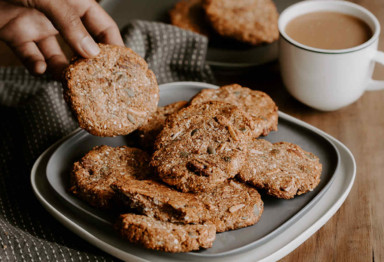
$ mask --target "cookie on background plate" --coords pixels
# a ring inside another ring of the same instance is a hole
[[[186,225],[160,221],[156,219],[142,215],[130,214],[129,213],[120,215],[115,227],[120,232],[121,236],[129,241],[129,242],[142,245],[146,248],[156,250],[168,252],[187,252],[211,247],[216,237],[216,230],[214,225],[208,223],[204,224]]]
[[[278,39],[279,35],[278,26],[278,13],[275,5],[272,0],[204,0],[203,5],[208,20],[215,31],[222,36],[235,39],[250,44],[255,45],[263,43],[271,43]]]
[[[150,155],[140,149],[123,146],[119,147],[112,147],[104,145],[95,147],[78,161],[74,163],[72,171],[70,175],[70,182],[71,186],[69,191],[81,199],[89,203],[91,206],[103,209],[119,209],[120,205],[118,200],[115,196],[115,192],[109,186],[117,180],[124,178],[137,179],[144,179],[152,176],[152,170],[149,166]]]
[[[70,65],[65,69],[63,82],[64,92],[64,97],[74,113],[79,123],[80,127],[92,134],[98,136],[109,136],[126,135],[130,133],[147,120],[152,113],[156,111],[159,98],[159,90],[155,76],[148,66],[144,59],[127,47],[99,44],[101,50],[100,54],[93,58],[88,59],[79,57],[71,61]]]
[[[221,101],[236,105],[250,115],[256,125],[255,136],[266,135],[271,131],[276,131],[278,122],[278,108],[273,100],[264,92],[255,90],[236,84],[222,86],[218,89],[205,89],[203,90],[193,97],[190,103],[195,104],[211,101]]]
[[[246,155],[247,143],[251,141],[255,127],[253,122],[247,114],[236,106],[227,103],[214,101],[204,103],[191,105],[168,117],[165,126],[157,138],[155,145],[155,151],[151,161],[151,165],[156,168],[160,178],[166,183],[184,192],[193,192],[210,191],[219,184],[236,175],[242,166]]]
[[[169,12],[171,24],[187,30],[207,36],[209,35],[209,30],[210,26],[208,22],[206,21],[205,12],[202,5],[203,0],[181,0],[175,4],[173,8]]]
[[[262,139],[256,139],[249,144],[247,164],[243,166],[237,177],[240,180],[254,186],[259,189],[264,189],[267,194],[280,198],[289,199],[313,190],[319,183],[322,170],[322,166],[318,157],[311,153],[304,150],[297,145],[286,142],[271,143]]]

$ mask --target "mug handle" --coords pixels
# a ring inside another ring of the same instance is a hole
[[[371,79],[368,85],[367,90],[373,91],[374,90],[380,90],[384,89],[384,81],[382,80],[377,80]],[[384,52],[378,51],[375,52],[373,59],[374,61],[383,65],[384,65]]]

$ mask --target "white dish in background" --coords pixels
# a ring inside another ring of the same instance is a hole
[[[355,161],[349,150],[340,142],[316,128],[279,111],[279,130],[267,136],[266,139],[272,141],[287,141],[295,143],[318,155],[322,161],[325,170],[322,176],[322,184],[314,191],[298,197],[292,200],[275,200],[264,196],[265,210],[259,223],[250,227],[218,234],[217,238],[212,248],[198,252],[193,252],[181,254],[171,254],[143,249],[124,240],[114,231],[111,222],[113,218],[100,211],[95,210],[72,196],[66,190],[66,180],[70,163],[82,156],[82,154],[97,144],[121,145],[129,143],[127,137],[105,138],[94,137],[81,130],[77,130],[51,147],[39,157],[32,170],[31,181],[34,192],[44,207],[59,221],[81,237],[108,253],[121,259],[135,261],[142,259],[157,261],[175,261],[181,260],[198,261],[202,259],[206,261],[229,261],[256,260],[273,261],[281,258],[293,250],[320,228],[338,209],[344,201],[352,187],[355,176]],[[203,88],[218,88],[207,84],[191,82],[181,82],[160,85],[160,105],[168,104],[175,101],[188,99]],[[284,217],[286,207],[296,209],[293,213],[279,221],[279,217]]]
[[[217,44],[210,44],[208,48],[206,61],[212,66],[233,68],[236,67],[249,67],[264,64],[276,60],[278,52],[278,46],[277,41],[271,44],[266,44],[255,46],[250,46],[233,43],[224,43],[220,42],[220,46]],[[116,22],[120,29],[129,23],[129,21],[136,19],[169,23],[168,12],[178,0],[102,0],[101,5],[111,16]],[[274,0],[276,6],[279,13],[292,4],[300,1],[298,0]]]

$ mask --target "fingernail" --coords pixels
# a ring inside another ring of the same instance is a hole
[[[44,73],[45,73],[45,72],[47,68],[47,64],[43,61],[36,61],[34,65],[34,68],[33,69],[35,74],[40,75]]]
[[[93,57],[99,54],[100,50],[100,49],[98,46],[90,36],[86,36],[82,41],[82,47],[85,52],[90,56]]]

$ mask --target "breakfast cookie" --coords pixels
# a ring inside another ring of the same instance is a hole
[[[123,202],[127,206],[134,209],[139,213],[167,222],[194,223],[202,223],[209,220],[210,216],[205,206],[197,198],[193,193],[182,193],[164,184],[151,180],[127,180],[118,181],[111,185],[112,188]]]
[[[178,111],[182,108],[185,107],[188,102],[186,101],[179,101],[174,103],[173,103],[163,107],[158,107],[156,112],[152,114],[146,122],[142,125],[134,132],[134,136],[137,138],[139,145],[143,148],[148,150],[152,150],[157,136],[161,131],[164,125],[166,118],[170,115]]]
[[[278,26],[278,13],[275,5],[272,0],[204,0],[203,7],[205,9],[207,18],[217,33],[225,37],[233,38],[240,41],[254,45],[262,43],[270,43],[278,39],[279,35]]]
[[[193,223],[197,223],[212,222],[216,227],[217,232],[222,232],[252,225],[258,221],[263,211],[263,203],[257,191],[252,187],[233,181],[227,181],[220,185],[212,191],[193,194],[194,193],[182,193],[163,184],[150,180],[132,180],[126,181],[120,180],[111,185],[126,205],[140,213],[166,222]]]
[[[114,191],[109,187],[112,183],[122,178],[143,179],[151,176],[152,171],[148,164],[150,157],[147,153],[139,149],[123,146],[114,148],[109,146],[104,145],[95,147],[89,152],[79,161],[75,162],[71,174],[70,181],[71,185],[70,190],[73,194],[87,202],[92,206],[104,209],[114,209],[117,205]]]
[[[149,249],[158,250],[168,252],[187,252],[200,249],[201,248],[210,248],[215,240],[216,234],[215,226],[209,223],[203,224],[188,225],[165,222],[146,216],[133,214],[122,214],[115,226],[122,236],[132,243],[139,244]]]
[[[155,145],[155,151],[151,161],[151,165],[156,168],[160,178],[166,183],[184,192],[196,192],[212,190],[216,186],[229,178],[234,177],[238,172],[243,164],[247,148],[246,144],[251,140],[255,128],[253,122],[246,112],[241,110],[236,106],[226,103],[213,101],[189,106],[168,117],[164,127],[162,131],[157,138]]]
[[[182,0],[177,2],[171,11],[169,12],[171,24],[187,30],[207,36],[210,34],[208,29],[210,26],[206,20],[205,13],[202,4],[203,0]]]
[[[159,91],[156,78],[152,71],[148,69],[147,63],[138,55],[130,49],[125,47],[111,45],[99,44],[101,51],[99,55],[94,58],[87,59],[78,57],[72,61],[65,71],[63,84],[64,90],[64,97],[67,102],[76,116],[80,126],[91,134],[99,136],[110,136],[125,135],[131,132],[147,120],[152,113],[156,111],[159,98]]]
[[[216,227],[216,232],[222,232],[246,227],[254,224],[258,222],[264,210],[264,205],[259,193],[253,188],[247,185],[230,180],[223,183],[210,192],[205,192],[197,194],[197,198],[207,207],[211,216],[210,220]]]
[[[248,158],[247,165],[244,165],[238,176],[240,180],[261,189],[265,189],[268,194],[280,198],[288,199],[292,198],[296,195],[300,195],[313,190],[319,183],[322,170],[322,166],[318,158],[314,154],[305,151],[297,145],[286,142],[271,143],[265,140],[260,139],[256,139],[249,145],[248,152]]]
[[[249,114],[255,123],[256,129],[255,137],[262,135],[266,135],[271,131],[277,131],[278,115],[278,108],[272,99],[265,93],[260,91],[252,90],[246,87],[243,87],[237,84],[232,84],[230,85],[223,86],[218,89],[204,89],[191,99],[191,104],[195,104],[210,101],[220,101],[230,103],[235,105]]]

